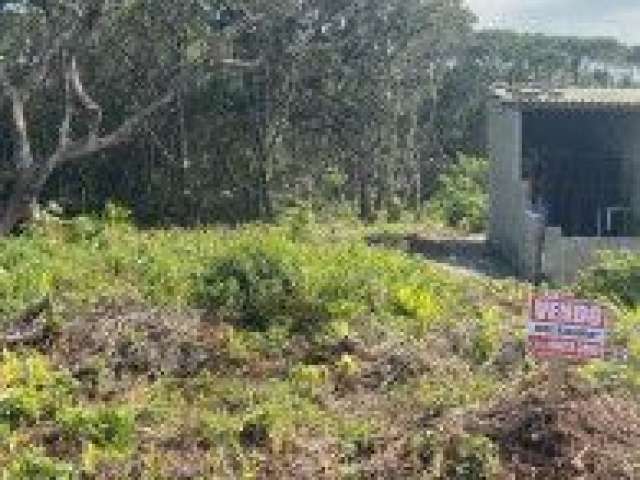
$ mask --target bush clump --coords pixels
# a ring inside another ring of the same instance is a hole
[[[481,435],[464,435],[453,443],[449,451],[445,453],[446,457],[445,478],[459,480],[472,480],[493,479],[499,474],[500,466],[497,446],[486,437]]]
[[[264,330],[279,320],[287,320],[299,321],[311,316],[313,308],[308,299],[305,278],[293,244],[283,239],[273,239],[258,245],[239,244],[212,261],[197,281],[195,294],[197,303],[202,307],[235,321],[245,327],[258,330]]]
[[[58,415],[57,422],[61,427],[65,435],[69,438],[78,438],[89,442],[101,448],[110,448],[116,451],[126,451],[131,445],[135,431],[135,414],[131,409],[123,407],[99,406],[101,407],[79,407],[69,408],[63,411]]]
[[[38,355],[20,355],[12,353],[6,353],[0,356],[0,423],[8,424],[12,428],[16,428],[22,424],[34,423],[42,419],[52,418],[58,410],[70,400],[73,389],[73,383],[71,377],[65,373],[53,369],[45,357]]]
[[[431,217],[450,227],[458,228],[470,232],[480,232],[485,229],[488,217],[488,161],[481,158],[462,156],[439,177],[435,192],[430,200],[427,210]]]
[[[640,255],[627,251],[606,251],[600,253],[598,260],[594,265],[583,271],[578,280],[577,289],[580,294],[592,296],[603,297],[627,307],[640,306]]]
[[[74,476],[73,468],[70,464],[46,456],[38,450],[33,449],[25,451],[17,455],[10,464],[5,472],[2,472],[8,476],[2,478],[10,478],[16,480],[71,480]]]

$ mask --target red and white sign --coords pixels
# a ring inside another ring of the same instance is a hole
[[[606,313],[604,308],[595,302],[556,295],[534,296],[531,301],[528,325],[528,350],[534,356],[541,359],[562,358],[577,360],[585,360],[604,357],[606,338]]]

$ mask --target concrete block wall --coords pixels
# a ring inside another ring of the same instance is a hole
[[[523,240],[521,247],[522,254],[521,257],[520,274],[524,277],[533,281],[540,277],[542,273],[542,264],[541,264],[543,244],[545,232],[544,218],[540,215],[529,210],[525,210],[524,215]]]
[[[491,165],[490,174],[490,214],[488,238],[491,246],[505,258],[511,260],[518,269],[523,270],[525,263],[525,252],[523,248],[525,220],[523,215],[526,207],[526,190],[521,178],[522,152],[522,115],[520,111],[497,104],[489,107],[488,120],[488,141]]]
[[[564,245],[561,227],[546,227],[544,234],[544,243],[542,249],[541,260],[542,272],[545,277],[556,283],[564,283],[565,274],[564,257]]]
[[[560,284],[572,283],[577,277],[581,269],[589,266],[596,258],[597,252],[604,250],[640,250],[640,237],[563,237],[559,227],[547,227],[545,233],[545,240],[543,250],[543,273],[551,280]]]
[[[488,113],[488,142],[491,165],[490,176],[490,214],[488,238],[492,248],[513,264],[519,275],[532,279],[540,273],[559,283],[567,283],[574,280],[579,270],[590,263],[598,250],[611,249],[640,249],[640,237],[606,238],[563,237],[560,227],[546,227],[539,216],[529,210],[528,184],[522,180],[522,160],[523,120],[521,111],[498,103],[490,106]],[[621,119],[612,130],[611,143],[626,160],[624,174],[628,194],[631,201],[635,235],[640,235],[640,114],[633,114]]]

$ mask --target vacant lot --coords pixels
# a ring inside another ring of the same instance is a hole
[[[531,286],[498,275],[468,275],[417,254],[402,252],[398,245],[369,246],[371,237],[410,235],[414,226],[383,232],[351,225],[251,226],[236,230],[142,232],[114,219],[79,219],[69,223],[50,219],[20,237],[0,241],[1,354],[0,365],[0,469],[10,478],[129,478],[576,478],[635,478],[640,434],[634,368],[605,363],[575,369],[561,395],[548,395],[547,371],[524,356],[523,308]],[[635,317],[630,310],[620,310],[624,326],[614,339],[626,342]]]

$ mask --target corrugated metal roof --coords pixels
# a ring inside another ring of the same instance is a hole
[[[494,87],[494,98],[504,104],[519,106],[523,108],[560,108],[564,109],[597,108],[611,108],[640,109],[640,89],[634,88],[625,89],[603,88],[594,89],[574,88],[552,89],[545,88],[525,87],[518,88],[503,85]]]

